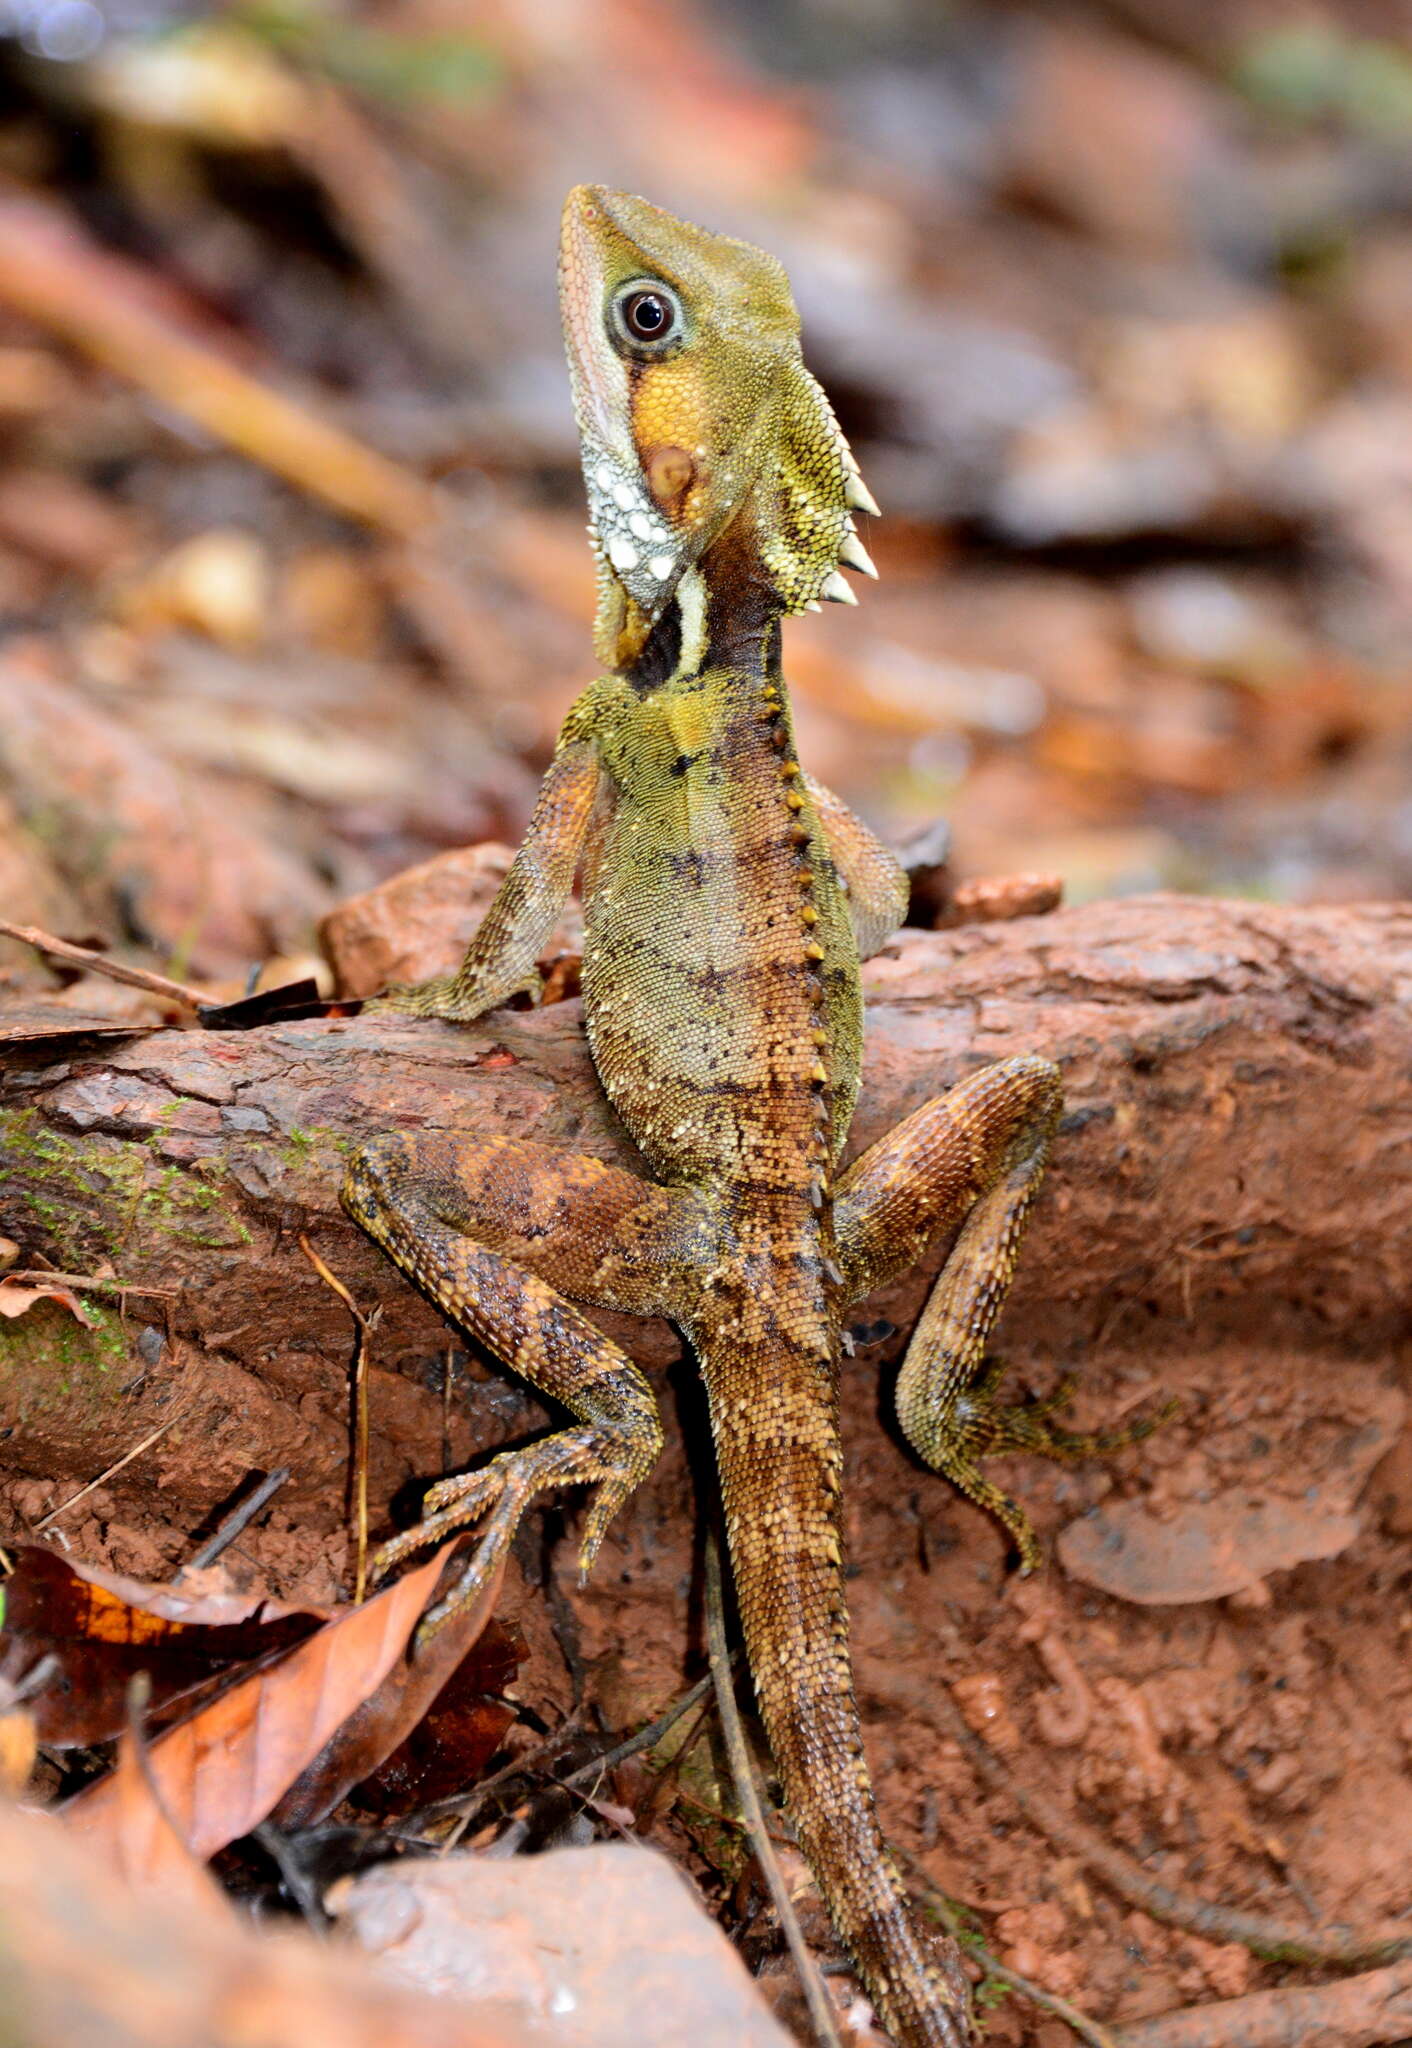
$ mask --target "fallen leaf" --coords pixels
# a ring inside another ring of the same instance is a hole
[[[180,1585],[149,1585],[36,1545],[15,1550],[15,1568],[0,1588],[0,1653],[9,1672],[52,1654],[53,1676],[28,1700],[40,1743],[56,1748],[90,1744],[115,1738],[126,1724],[128,1688],[138,1671],[150,1676],[150,1711],[159,1714],[237,1666],[293,1646],[313,1633],[336,1610],[289,1606],[263,1595],[234,1593],[219,1570],[192,1575]]]
[[[149,1754],[151,1778],[157,1801],[193,1854],[203,1861],[265,1820],[289,1788],[393,1670],[433,1592],[452,1544],[364,1605],[348,1609],[270,1666],[259,1669],[153,1741]],[[107,1843],[120,1828],[142,1824],[128,1812],[112,1772],[68,1802],[63,1815],[69,1829]],[[140,1861],[147,1851],[140,1841],[126,1844],[124,1853]],[[146,1825],[155,1833],[157,1805]]]
[[[502,1630],[482,1646],[482,1638],[499,1596],[505,1570],[505,1559],[477,1599],[445,1622],[425,1645],[415,1645],[409,1658],[394,1666],[375,1693],[343,1723],[324,1750],[290,1788],[270,1817],[283,1830],[315,1825],[333,1810],[353,1787],[376,1774],[424,1722],[430,1710],[469,1661],[483,1666],[478,1688],[474,1672],[469,1681],[477,1691],[498,1690],[513,1677],[520,1661]],[[460,1786],[473,1782],[514,1716],[508,1709],[493,1710],[460,1760]],[[435,1794],[418,1794],[424,1802]]]
[[[203,1915],[168,1897],[138,1894],[53,1816],[0,1806],[0,1980],[4,1985],[4,2029],[8,2042],[96,2048],[287,2048],[296,2041],[324,2048],[526,2048],[531,2034],[482,2000],[473,2004],[411,1991],[389,1981],[386,1971],[340,1944],[314,1942],[302,1930],[258,1931],[238,1913]]]
[[[22,1286],[15,1282],[0,1280],[0,1315],[10,1319],[18,1318],[40,1301],[52,1299],[62,1304],[86,1328],[98,1327],[78,1296],[65,1286],[39,1284]]]
[[[1227,1495],[1208,1502],[1185,1502],[1177,1514],[1161,1521],[1138,1500],[1122,1501],[1070,1523],[1060,1534],[1055,1547],[1068,1574],[1115,1597],[1142,1605],[1186,1604],[1250,1592],[1272,1571],[1290,1569],[1299,1563],[1336,1557],[1354,1541],[1361,1527],[1359,1518],[1323,1503]]]
[[[16,1798],[24,1791],[35,1762],[38,1738],[32,1715],[21,1707],[0,1713],[0,1793],[9,1798]]]
[[[178,1833],[155,1791],[143,1738],[128,1728],[119,1741],[115,1767],[104,1782],[111,1785],[114,1824],[99,1844],[127,1885],[137,1893],[161,1892],[185,1910],[194,1908],[217,1917],[226,1917],[230,1911],[218,1886]]]
[[[81,1012],[52,1003],[29,1001],[0,1004],[0,1047],[103,1037],[110,1039],[143,1036],[159,1028],[157,1023],[135,1023],[103,1016],[95,1012]]]

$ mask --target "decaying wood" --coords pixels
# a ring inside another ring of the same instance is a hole
[[[1103,1356],[1136,1317],[1145,1353],[1167,1333],[1247,1330],[1307,1347],[1373,1343],[1403,1313],[1412,1242],[1412,911],[1398,905],[1306,909],[1162,897],[1103,903],[1010,923],[904,935],[868,971],[868,1057],[854,1145],[865,1144],[976,1065],[1025,1051],[1050,1055],[1064,1066],[1069,1111],[1001,1336],[1011,1358]],[[252,1466],[292,1465],[289,1499],[336,1493],[347,1452],[347,1317],[298,1249],[302,1232],[365,1308],[382,1306],[374,1379],[374,1501],[412,1471],[441,1470],[445,1326],[342,1217],[336,1196],[345,1150],[365,1134],[394,1127],[500,1131],[631,1160],[592,1075],[576,1002],[529,1013],[500,1012],[472,1029],[387,1017],[301,1022],[241,1033],[163,1031],[129,1042],[15,1046],[0,1084],[0,1232],[70,1274],[109,1270],[176,1295],[127,1315],[93,1296],[99,1328],[85,1331],[54,1302],[0,1325],[0,1457],[9,1473],[88,1477],[160,1419],[181,1390],[197,1405],[154,1454],[153,1482],[193,1505],[221,1499]],[[677,1338],[663,1326],[603,1318],[649,1367],[677,1356]],[[926,1278],[918,1274],[860,1310],[860,1322],[911,1320]]]

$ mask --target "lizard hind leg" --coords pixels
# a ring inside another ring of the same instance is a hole
[[[689,1241],[696,1222],[690,1196],[644,1183],[595,1159],[556,1155],[547,1148],[505,1140],[460,1143],[440,1137],[395,1135],[373,1139],[353,1155],[341,1193],[345,1209],[449,1319],[572,1415],[573,1424],[525,1447],[502,1453],[475,1472],[444,1480],[429,1493],[425,1520],[383,1546],[372,1566],[379,1579],[405,1557],[462,1527],[482,1521],[482,1539],[460,1582],[423,1624],[430,1630],[477,1596],[496,1570],[526,1508],[540,1491],[571,1483],[594,1487],[581,1550],[581,1569],[588,1571],[611,1518],[654,1464],[663,1440],[655,1397],[636,1365],[560,1292],[640,1312],[668,1306],[679,1244]]]
[[[1024,1509],[981,1471],[980,1459],[1013,1451],[1072,1459],[1108,1452],[1144,1438],[1167,1417],[1173,1404],[1122,1429],[1092,1435],[1068,1431],[1051,1419],[1067,1398],[1067,1387],[1041,1401],[1007,1405],[998,1398],[1004,1367],[986,1358],[986,1346],[1007,1292],[1063,1101],[1058,1070],[1040,1059],[1016,1059],[983,1070],[923,1107],[854,1163],[840,1183],[836,1218],[840,1265],[855,1296],[870,1290],[920,1255],[926,1243],[950,1228],[958,1234],[910,1341],[897,1381],[896,1406],[903,1431],[920,1457],[1004,1526],[1026,1574],[1042,1563],[1040,1545]]]

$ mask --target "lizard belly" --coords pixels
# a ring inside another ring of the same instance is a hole
[[[768,762],[773,784],[757,790],[752,775],[714,780],[710,764],[683,778],[679,799],[668,809],[640,807],[622,790],[585,900],[586,940],[583,980],[588,1037],[605,1092],[649,1161],[663,1178],[799,1190],[808,1183],[801,1162],[819,1153],[821,1128],[827,1157],[841,1144],[856,1092],[856,1045],[860,1030],[856,947],[831,862],[814,857],[804,886],[796,818],[778,799],[778,762]]]

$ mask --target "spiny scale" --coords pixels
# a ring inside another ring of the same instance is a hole
[[[878,576],[877,568],[856,533],[850,530],[841,546],[838,559],[843,566],[851,568],[875,580]]]

